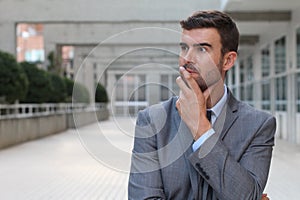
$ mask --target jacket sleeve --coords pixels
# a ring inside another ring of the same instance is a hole
[[[274,137],[276,126],[276,122],[274,117],[268,117],[263,121],[245,142],[242,137],[240,139],[244,146],[245,147],[235,146],[232,151],[241,151],[240,153],[234,154],[228,150],[228,146],[233,145],[228,142],[226,143],[218,137],[218,133],[212,136],[195,152],[189,157],[191,163],[201,176],[213,189],[219,199],[225,199],[232,200],[241,199],[245,200],[252,199],[260,199],[266,183],[268,176],[274,142]],[[238,135],[244,134],[244,128],[240,126],[239,130],[235,130],[235,132],[239,132]]]
[[[155,128],[151,125],[147,110],[139,112],[136,124],[135,131],[134,145],[132,153],[131,162],[131,167],[129,179],[128,190],[128,199],[132,200],[153,199],[165,199],[161,177],[161,173],[158,158],[157,149],[156,134]]]

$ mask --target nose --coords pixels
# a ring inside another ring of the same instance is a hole
[[[187,54],[183,55],[183,60],[184,58],[185,63],[194,63],[194,54],[190,48],[186,53]]]

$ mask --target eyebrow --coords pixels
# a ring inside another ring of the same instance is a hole
[[[211,48],[213,46],[211,44],[207,43],[199,43],[191,45],[194,47],[201,46],[206,46]],[[186,43],[180,42],[179,45],[182,46],[188,46]]]
[[[193,44],[194,47],[201,46],[213,47],[212,46],[212,45],[208,43],[200,43],[196,44]]]

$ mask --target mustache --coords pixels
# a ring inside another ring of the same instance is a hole
[[[192,64],[191,63],[187,63],[182,66],[187,70],[188,69],[191,71],[198,72],[197,68]]]
[[[186,70],[196,72],[199,74],[198,80],[197,78],[196,81],[201,91],[204,92],[208,87],[206,83],[199,73],[198,69],[192,64],[190,63],[186,63],[188,64],[185,64],[181,67],[184,67]],[[183,75],[181,73],[180,75],[182,79],[189,88],[190,88],[190,87],[187,82]]]

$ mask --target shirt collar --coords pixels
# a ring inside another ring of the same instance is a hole
[[[209,110],[213,110],[212,111],[216,118],[219,116],[226,102],[227,98],[227,88],[224,84],[224,93],[222,97],[217,103],[218,104],[214,104],[216,105],[214,106]]]

